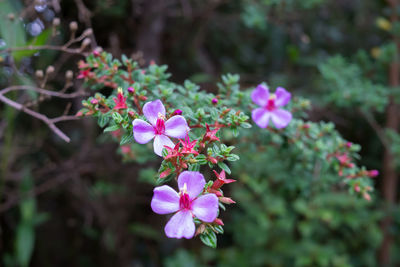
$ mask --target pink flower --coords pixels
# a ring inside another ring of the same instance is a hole
[[[270,94],[268,88],[260,83],[253,91],[251,95],[252,101],[260,107],[253,110],[252,113],[252,118],[255,123],[261,128],[266,128],[268,125],[271,118],[276,128],[280,129],[286,127],[292,119],[292,114],[288,111],[279,108],[285,105],[289,102],[291,98],[291,94],[281,87],[277,88],[274,94]]]
[[[189,239],[193,237],[195,233],[195,224],[192,217],[196,217],[202,221],[210,223],[216,219],[218,214],[218,197],[214,194],[206,194],[199,196],[202,192],[206,183],[202,174],[198,172],[188,171],[183,171],[178,178],[178,185],[180,192],[178,193],[173,189],[166,185],[155,188],[153,197],[151,203],[151,207],[154,212],[158,214],[166,214],[175,213],[168,222],[164,229],[168,238],[183,238]]]
[[[212,186],[212,189],[218,189],[225,184],[227,184],[235,182],[237,180],[231,179],[226,179],[226,175],[224,170],[223,169],[219,175],[214,169],[213,171],[218,179],[216,180],[215,180]]]
[[[126,98],[124,96],[121,88],[118,89],[117,98],[113,98],[114,101],[116,105],[115,105],[113,109],[117,110],[121,109],[125,109],[128,108],[126,104]]]
[[[193,148],[196,146],[197,142],[197,140],[195,140],[191,142],[189,137],[187,134],[184,140],[181,140],[180,138],[180,142],[182,145],[182,149],[181,153],[184,154],[194,154],[196,157],[199,153]]]
[[[175,146],[169,137],[178,138],[184,138],[190,130],[184,117],[179,115],[173,116],[165,122],[165,107],[159,99],[154,101],[148,102],[143,106],[143,111],[144,115],[150,124],[143,120],[139,119],[135,119],[133,122],[133,132],[136,142],[143,144],[147,143],[154,138],[154,142],[153,145],[155,154],[162,156],[162,151],[165,146],[172,148]]]

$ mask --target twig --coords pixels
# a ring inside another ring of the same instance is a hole
[[[20,104],[6,97],[2,94],[0,94],[0,101],[18,110],[20,110],[42,121],[47,124],[48,127],[56,134],[66,142],[68,143],[70,142],[70,138],[59,129],[55,124],[56,123],[62,121],[68,120],[72,120],[72,118],[77,119],[75,116],[64,116],[56,118],[51,119],[44,115],[27,108]]]
[[[384,130],[383,129],[378,123],[372,115],[366,111],[359,109],[359,111],[364,118],[365,118],[369,125],[373,128],[377,135],[379,139],[382,143],[386,149],[390,149],[390,146],[385,136]]]
[[[22,85],[18,85],[16,86],[11,86],[0,90],[0,95],[3,95],[9,92],[19,90],[32,90],[37,92],[43,94],[60,98],[75,98],[79,96],[83,96],[87,94],[83,92],[77,92],[69,94],[65,93],[52,91],[32,86]]]
[[[61,51],[66,53],[75,54],[81,55],[86,57],[90,53],[84,52],[82,52],[81,49],[77,48],[75,49],[63,47],[62,46],[48,45],[35,46],[29,45],[30,46],[20,47],[16,47],[8,48],[2,51],[8,52],[17,51],[36,50],[50,50]]]

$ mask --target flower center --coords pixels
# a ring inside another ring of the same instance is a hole
[[[163,119],[159,118],[158,118],[156,122],[155,130],[155,134],[158,135],[164,134],[165,130],[165,123]]]
[[[275,94],[271,94],[269,97],[269,98],[265,107],[267,110],[271,111],[275,109],[276,109],[275,101],[276,97]]]
[[[187,193],[187,187],[186,182],[180,192],[180,196],[179,203],[180,209],[191,209],[191,202],[188,194]]]
[[[191,202],[188,194],[186,193],[182,193],[184,194],[181,194],[179,202],[180,209],[190,209],[191,207]]]

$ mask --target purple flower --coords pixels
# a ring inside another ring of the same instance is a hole
[[[188,171],[183,171],[178,178],[178,186],[181,192],[177,193],[174,189],[166,185],[154,188],[154,194],[151,203],[151,207],[154,212],[160,214],[166,214],[175,213],[168,222],[164,229],[168,238],[184,238],[189,239],[193,237],[195,233],[195,224],[192,217],[196,217],[201,220],[209,223],[214,221],[218,214],[218,197],[214,194],[206,194],[199,196],[199,195],[203,190],[206,182],[202,174],[198,172]]]
[[[260,107],[253,110],[252,113],[252,118],[255,123],[261,128],[266,128],[268,125],[271,118],[274,124],[278,129],[286,127],[292,119],[292,114],[288,111],[279,108],[285,105],[289,102],[291,98],[291,94],[281,87],[277,88],[274,94],[270,94],[268,88],[265,86],[260,84],[253,91],[251,95],[252,101]]]
[[[173,116],[165,122],[165,107],[159,99],[154,101],[148,102],[143,106],[143,111],[144,115],[150,124],[143,120],[139,119],[135,119],[133,122],[133,132],[136,142],[143,144],[147,143],[154,138],[154,151],[157,155],[162,156],[162,151],[165,146],[174,147],[174,144],[169,137],[178,138],[184,138],[189,130],[187,123],[184,117],[179,115]]]

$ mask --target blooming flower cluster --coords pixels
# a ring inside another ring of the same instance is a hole
[[[223,186],[237,181],[226,177],[232,173],[227,162],[239,160],[239,156],[232,153],[234,147],[225,145],[223,138],[228,131],[236,136],[239,127],[250,128],[249,117],[243,112],[234,108],[245,110],[252,105],[251,117],[256,125],[267,133],[285,135],[289,145],[297,142],[305,144],[307,138],[311,145],[315,145],[316,141],[310,137],[315,136],[309,123],[302,123],[294,133],[293,104],[288,105],[291,100],[291,94],[285,89],[279,86],[273,94],[264,83],[259,85],[251,92],[249,100],[235,85],[239,80],[235,75],[223,76],[223,84],[219,85],[219,94],[215,95],[204,92],[199,93],[197,86],[189,81],[185,82],[183,86],[173,85],[166,79],[170,76],[165,72],[166,68],[152,64],[145,70],[139,68],[137,63],[125,57],[121,63],[107,56],[105,52],[97,52],[87,58],[87,62],[79,62],[80,71],[78,78],[83,79],[88,86],[99,88],[106,86],[116,90],[109,98],[98,93],[83,102],[84,108],[76,115],[83,116],[97,116],[100,127],[105,127],[104,132],[109,132],[114,140],[118,140],[121,146],[121,154],[126,158],[158,158],[148,153],[139,154],[143,150],[147,150],[146,146],[135,145],[152,143],[154,153],[163,159],[158,172],[157,184],[164,184],[154,188],[150,207],[155,213],[164,215],[171,214],[170,218],[166,224],[164,230],[167,237],[189,239],[198,235],[203,243],[212,247],[216,247],[216,234],[223,233],[224,222],[218,217],[220,210],[225,210],[225,205],[234,204],[235,200],[224,194]],[[375,177],[379,172],[360,169],[352,162],[353,158],[350,152],[353,147],[351,143],[347,143],[328,154],[327,158],[338,164],[338,176],[346,179],[352,188],[366,199],[370,199],[369,193],[372,189],[363,181],[364,177]],[[207,181],[201,172],[202,166],[207,166],[214,172],[215,178]],[[165,184],[172,180],[177,181],[178,191]]]

